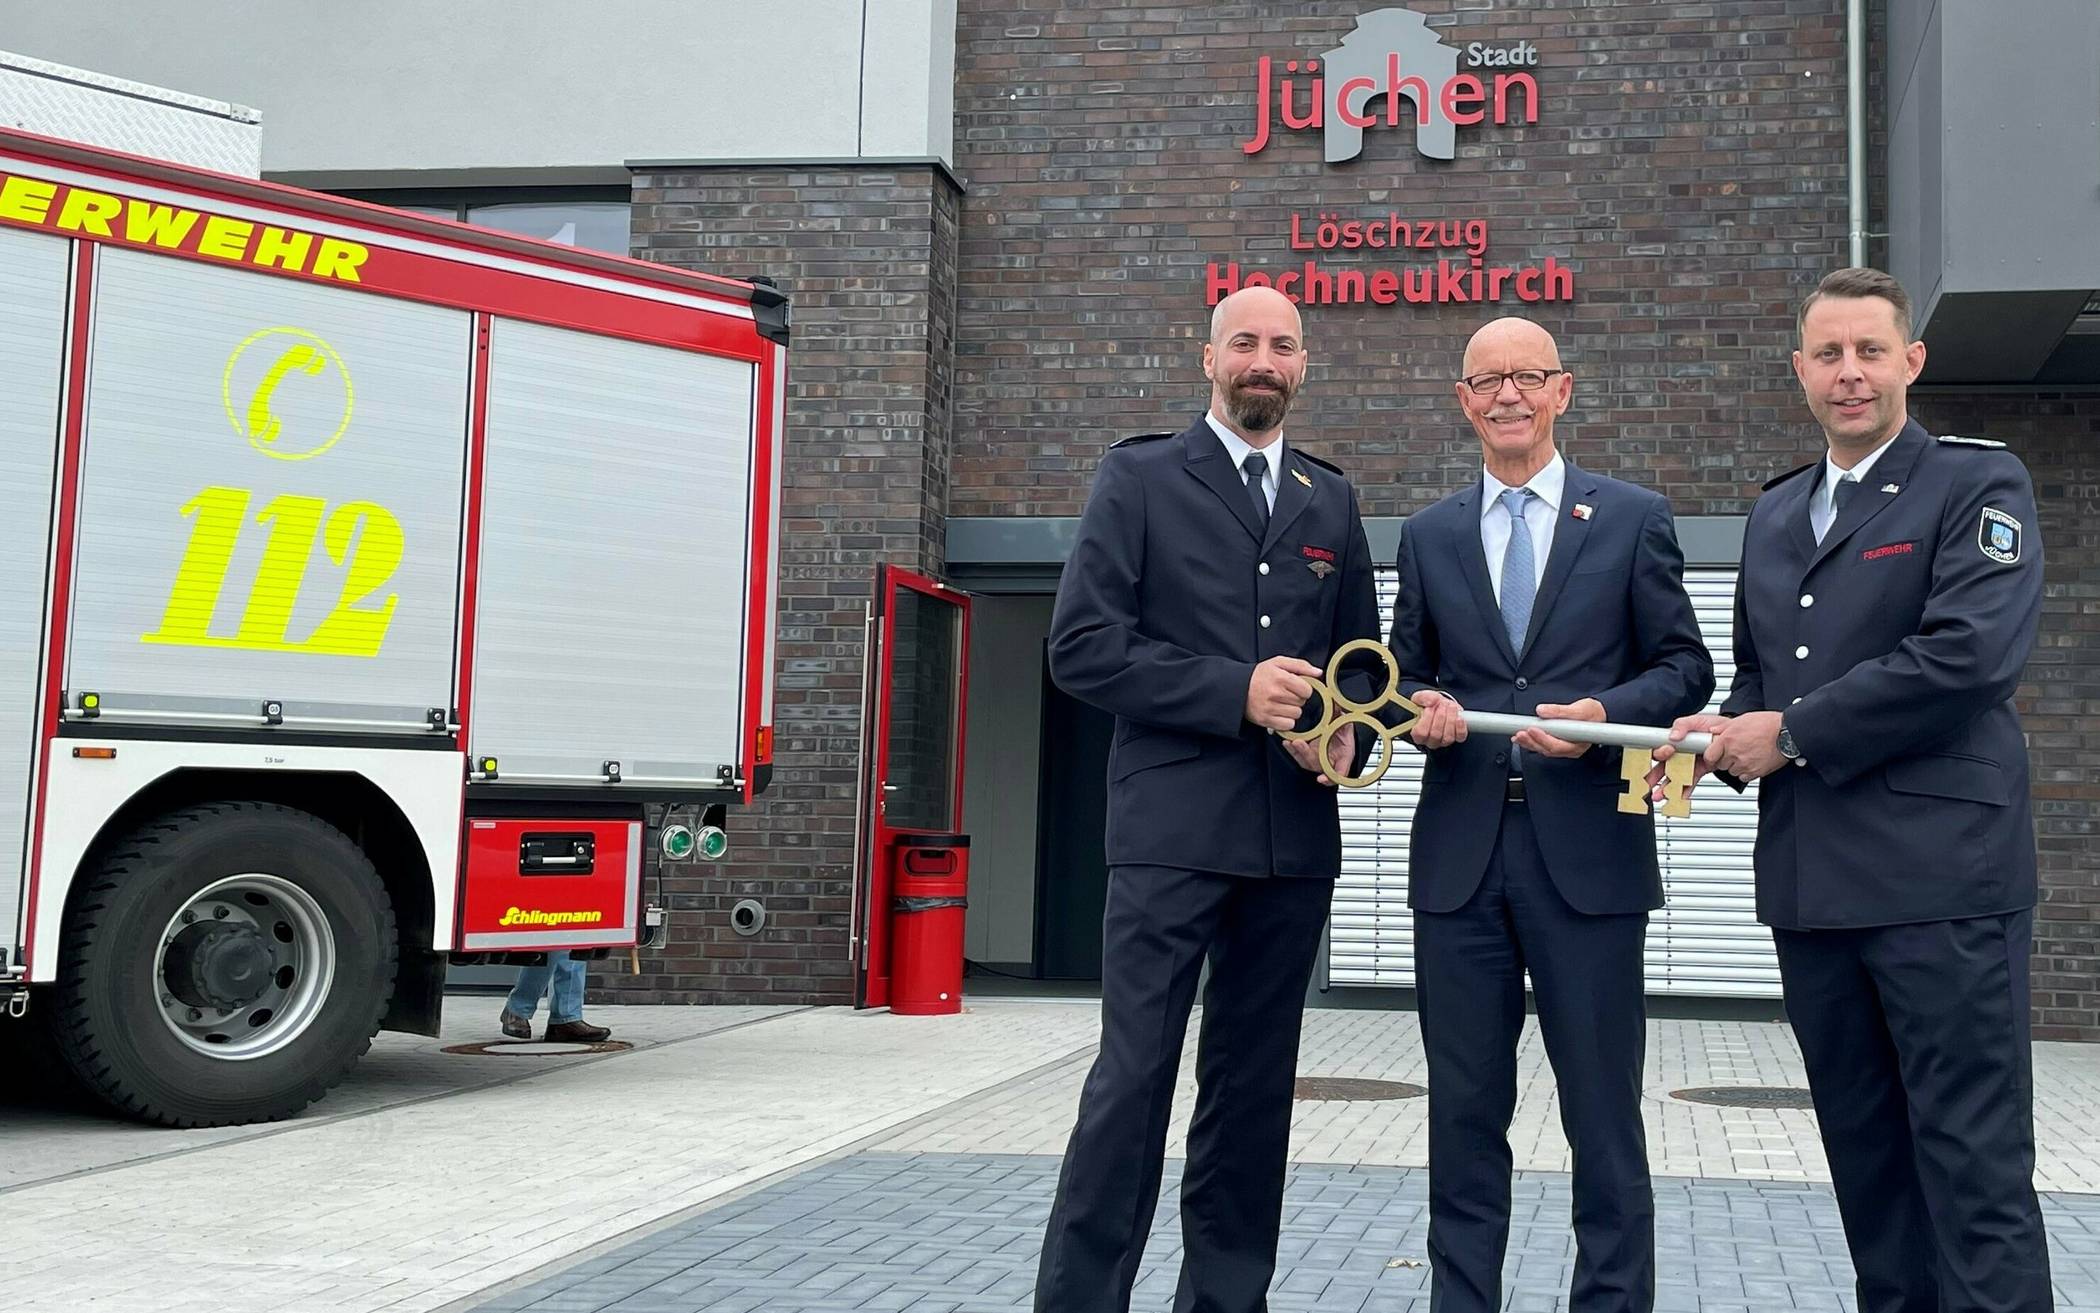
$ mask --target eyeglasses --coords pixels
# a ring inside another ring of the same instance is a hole
[[[1500,391],[1504,380],[1513,380],[1520,391],[1531,392],[1541,389],[1552,376],[1567,373],[1562,369],[1547,370],[1530,369],[1508,372],[1481,373],[1459,381],[1477,396],[1492,396]]]

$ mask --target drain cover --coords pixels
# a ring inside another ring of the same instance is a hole
[[[449,1046],[441,1050],[446,1054],[468,1056],[537,1057],[572,1056],[628,1051],[633,1045],[622,1041],[582,1042],[496,1041]]]
[[[1295,1084],[1294,1098],[1303,1101],[1377,1101],[1422,1097],[1426,1092],[1423,1087],[1405,1082],[1336,1077],[1300,1077]]]
[[[1811,1109],[1813,1105],[1809,1091],[1800,1087],[1748,1086],[1723,1086],[1719,1087],[1698,1087],[1671,1091],[1671,1097],[1685,1102],[1727,1107],[1780,1109]]]

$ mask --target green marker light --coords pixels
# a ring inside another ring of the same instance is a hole
[[[696,847],[696,840],[692,831],[684,825],[666,826],[661,833],[661,849],[665,857],[674,860],[681,860],[691,855]]]

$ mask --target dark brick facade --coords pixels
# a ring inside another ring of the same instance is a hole
[[[1370,514],[1401,514],[1432,501],[1473,469],[1478,446],[1450,394],[1465,336],[1495,313],[1529,312],[1558,336],[1579,392],[1560,434],[1576,460],[1665,490],[1685,513],[1745,511],[1759,481],[1813,445],[1813,429],[1780,353],[1797,301],[1844,251],[1843,0],[1728,0],[1699,6],[1696,18],[1646,0],[1553,7],[1415,0],[1456,41],[1528,42],[1539,50],[1537,125],[1460,129],[1457,160],[1432,162],[1415,153],[1412,127],[1367,129],[1360,159],[1326,166],[1317,132],[1294,133],[1247,157],[1256,58],[1317,56],[1349,32],[1365,0],[1064,6],[1013,0],[965,0],[959,37],[958,164],[967,186],[953,515],[1076,514],[1101,446],[1126,432],[1187,424],[1207,395],[1198,368],[1210,261],[1283,269],[1314,255],[1333,269],[1435,266],[1438,252],[1290,251],[1291,217],[1309,232],[1323,215],[1487,220],[1489,263],[1573,265],[1577,296],[1563,305],[1322,306],[1306,312],[1312,372],[1290,430],[1302,443],[1352,472]]]
[[[2040,641],[2018,696],[2029,744],[2043,888],[2032,965],[2036,1038],[2100,1040],[2100,786],[2100,729],[2093,718],[2100,712],[2100,528],[2100,394],[1932,394],[1914,397],[1913,412],[1935,432],[1983,435],[2007,442],[2024,458],[2036,484],[2046,559],[2046,587]]]
[[[865,614],[877,562],[940,571],[947,481],[957,199],[953,181],[937,167],[833,169],[710,169],[637,175],[634,186],[633,242],[642,257],[714,272],[770,275],[793,300],[791,391],[787,421],[774,780],[758,806],[731,818],[731,858],[721,865],[673,864],[666,879],[674,918],[668,949],[645,958],[645,975],[613,974],[601,982],[618,992],[666,1002],[847,1002],[852,999],[848,930]],[[763,933],[746,939],[729,929],[728,909],[744,896],[764,902],[768,919]]]
[[[965,195],[935,169],[712,170],[638,177],[634,229],[640,254],[696,267],[773,274],[796,300],[780,706],[782,774],[758,813],[739,822],[737,861],[717,876],[680,875],[674,886],[688,920],[637,988],[660,999],[838,1001],[846,995],[844,938],[860,675],[860,607],[876,560],[939,568],[943,517],[1076,515],[1102,447],[1126,433],[1185,425],[1202,406],[1207,267],[1418,270],[1452,251],[1291,250],[1292,220],[1310,237],[1323,217],[1487,221],[1486,263],[1571,268],[1573,299],[1540,304],[1322,305],[1306,311],[1312,369],[1291,438],[1352,472],[1369,515],[1405,515],[1475,472],[1478,448],[1450,393],[1465,336],[1496,313],[1528,313],[1556,334],[1578,389],[1560,436],[1580,463],[1664,490],[1680,515],[1743,513],[1765,479],[1823,448],[1786,362],[1798,300],[1846,255],[1843,0],[1712,0],[1692,8],[1637,0],[1544,4],[1411,0],[1452,41],[1536,46],[1537,124],[1460,128],[1455,161],[1423,159],[1411,127],[1367,129],[1360,159],[1325,165],[1318,132],[1284,133],[1248,157],[1256,60],[1316,57],[1341,41],[1373,0],[1055,4],[1034,0],[961,0],[957,41],[956,162]],[[2100,1037],[2100,862],[2093,857],[2095,736],[2078,716],[2099,706],[2100,553],[2091,521],[2100,497],[2100,398],[1938,393],[1917,400],[1929,425],[2011,441],[2035,470],[2052,563],[2043,645],[2023,694],[2033,738],[2046,893],[2036,960],[2037,1021],[2049,1037]],[[742,941],[721,928],[729,901],[761,891],[780,930]]]

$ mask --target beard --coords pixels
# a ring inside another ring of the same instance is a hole
[[[1259,376],[1257,380],[1276,386],[1277,392],[1251,391],[1246,384],[1251,380],[1236,380],[1228,390],[1227,409],[1233,423],[1247,432],[1262,433],[1272,431],[1280,425],[1291,404],[1292,393],[1282,379],[1271,376]]]

